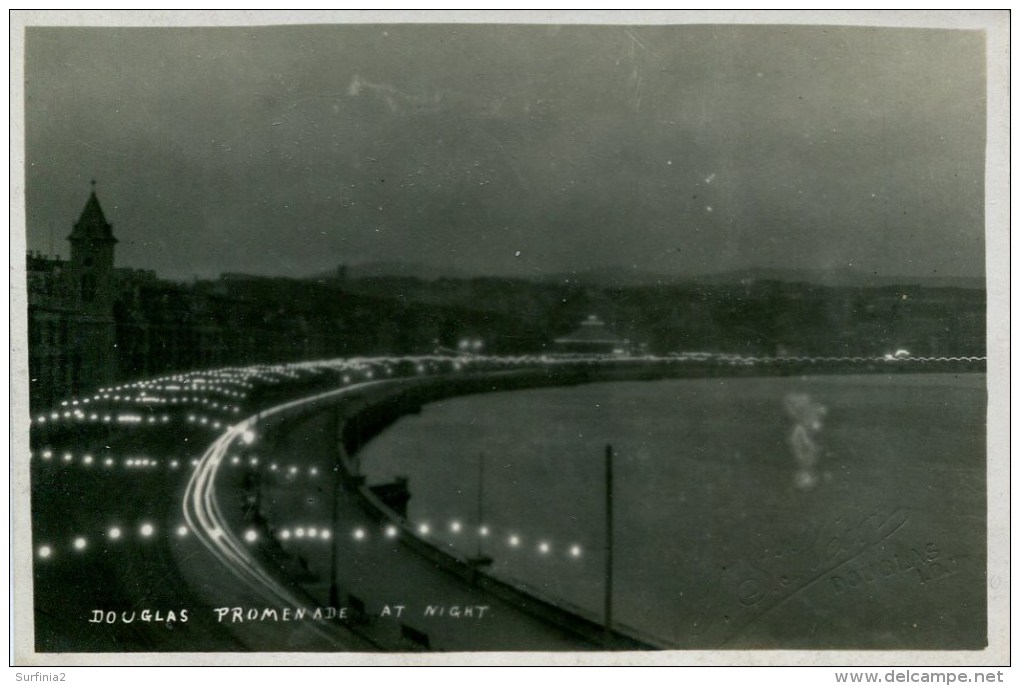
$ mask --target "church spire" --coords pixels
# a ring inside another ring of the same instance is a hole
[[[116,242],[112,232],[112,225],[108,223],[98,200],[95,190],[95,180],[91,180],[92,190],[79,219],[75,224],[68,240],[73,241],[83,240],[93,242]]]

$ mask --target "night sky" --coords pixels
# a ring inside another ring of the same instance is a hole
[[[226,271],[298,276],[374,261],[416,262],[470,274],[533,275],[612,265],[677,276],[755,267],[856,270],[888,276],[984,276],[985,45],[980,32],[827,27],[651,26],[616,27],[366,25],[247,28],[28,28],[26,36],[26,196],[28,249],[67,254],[66,238],[96,178],[98,195],[119,239],[117,265],[153,269],[168,278],[210,277]]]

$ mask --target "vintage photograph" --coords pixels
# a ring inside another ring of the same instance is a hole
[[[429,653],[728,651],[984,651],[989,644],[988,305],[986,258],[987,33],[977,29],[788,23],[607,23],[388,22],[266,24],[127,26],[35,22],[23,30],[23,251],[26,393],[13,419],[28,438],[11,462],[26,475],[12,516],[31,572],[14,591],[36,663],[60,654]]]

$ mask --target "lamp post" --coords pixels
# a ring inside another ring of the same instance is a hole
[[[478,572],[479,568],[489,565],[494,561],[491,556],[483,554],[482,545],[482,540],[485,535],[484,512],[484,467],[485,457],[484,453],[479,453],[479,461],[478,484],[477,499],[476,522],[477,527],[476,534],[476,555],[472,558],[467,559],[473,570],[473,578],[477,579]]]
[[[480,560],[482,556],[482,527],[484,526],[483,513],[483,498],[484,476],[484,453],[479,453],[479,460],[478,488],[477,501],[477,544],[476,559]]]
[[[612,446],[607,444],[605,450],[605,512],[606,516],[605,529],[605,554],[604,617],[604,634],[603,641],[605,649],[610,646],[612,631],[612,603],[613,581],[613,451]]]
[[[338,553],[337,549],[339,544],[339,525],[338,518],[339,514],[338,505],[342,476],[340,467],[341,453],[343,449],[342,438],[340,434],[340,428],[343,424],[339,420],[340,409],[335,409],[331,414],[333,424],[332,432],[334,443],[334,452],[332,510],[331,518],[332,526],[330,572],[329,606],[336,608],[340,606],[337,579]]]

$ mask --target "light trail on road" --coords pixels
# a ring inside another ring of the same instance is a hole
[[[231,572],[271,606],[300,607],[311,608],[310,604],[298,596],[268,573],[251,553],[249,548],[227,523],[220,510],[216,496],[216,477],[229,449],[237,442],[246,442],[246,437],[254,434],[260,422],[303,406],[337,398],[375,386],[393,382],[392,379],[359,383],[297,399],[261,411],[228,428],[202,455],[186,487],[182,510],[188,525],[207,549]],[[331,640],[338,640],[336,635],[326,631],[324,627],[313,625],[317,633]]]

